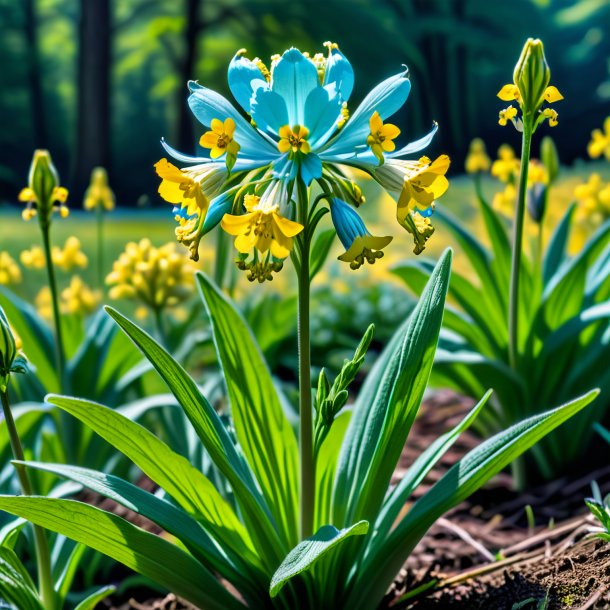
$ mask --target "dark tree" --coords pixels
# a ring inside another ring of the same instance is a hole
[[[87,186],[91,171],[96,166],[102,166],[110,170],[110,114],[111,10],[111,0],[80,0],[78,80],[77,119],[76,132],[76,147],[73,172],[72,189],[77,198],[82,196]]]

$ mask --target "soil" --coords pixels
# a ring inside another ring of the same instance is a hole
[[[507,610],[610,609],[610,546],[594,538],[592,532],[595,525],[582,500],[591,494],[591,483],[595,480],[604,494],[610,492],[610,466],[582,475],[571,475],[534,488],[525,493],[513,492],[510,474],[501,473],[484,488],[436,523],[413,552],[385,599],[382,608],[404,610],[453,609],[476,610]],[[395,474],[395,482],[399,480],[415,457],[443,431],[458,423],[473,403],[450,392],[437,392],[428,399],[416,423]],[[107,601],[101,608],[115,610],[197,610],[171,595],[161,599]],[[420,488],[419,495],[437,480],[461,457],[480,442],[474,434],[468,431],[463,434]],[[152,526],[122,509],[120,514],[146,528]],[[104,508],[116,510],[115,506],[104,501]],[[408,600],[400,600],[408,590],[411,596]],[[418,588],[421,594],[412,596]]]

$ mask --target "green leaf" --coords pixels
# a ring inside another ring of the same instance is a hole
[[[205,527],[216,535],[227,548],[255,563],[255,550],[248,534],[230,506],[207,478],[183,457],[173,451],[150,431],[114,410],[89,401],[50,395],[48,402],[73,415],[125,455],[148,476],[180,504],[187,512],[201,520]],[[80,471],[63,468],[61,475],[73,478]],[[90,480],[93,472],[80,469],[81,478],[88,472]]]
[[[215,344],[228,392],[236,436],[276,521],[282,528],[283,539],[288,546],[293,546],[298,539],[298,448],[295,435],[285,414],[273,384],[270,372],[247,324],[234,306],[204,274],[197,274],[198,283],[212,326]]]
[[[358,535],[365,535],[370,527],[367,521],[360,521],[350,527],[339,530],[331,525],[322,526],[313,536],[304,540],[291,550],[273,576],[270,585],[270,596],[275,598],[286,583],[297,575],[309,570],[323,557],[343,541],[351,536]]]
[[[451,251],[447,250],[440,259],[417,306],[379,359],[382,368],[375,367],[368,377],[354,407],[354,413],[347,432],[338,467],[333,503],[334,509],[334,522],[341,523],[363,519],[371,520],[375,518],[419,407],[431,370],[442,320],[445,299],[451,268]]]
[[[310,281],[312,281],[324,264],[328,256],[336,234],[335,229],[329,229],[318,232],[311,249],[310,260],[310,271],[309,273]]]
[[[97,604],[103,601],[107,597],[112,594],[116,591],[116,587],[112,586],[106,586],[101,588],[89,596],[81,602],[76,606],[75,610],[95,610]]]
[[[545,253],[543,264],[543,282],[545,286],[549,283],[560,267],[565,260],[566,255],[566,251],[572,218],[576,205],[572,204],[568,209],[555,229],[552,235]]]
[[[211,610],[242,610],[246,607],[230,594],[215,577],[191,556],[173,544],[155,535],[151,534],[115,515],[76,501],[37,497],[0,496],[0,509],[22,517],[34,523],[84,544],[108,556],[198,606]]]
[[[413,506],[409,512],[390,534],[384,543],[376,547],[374,553],[369,553],[359,571],[359,576],[346,605],[357,604],[367,607],[379,602],[403,563],[432,524],[445,513],[465,499],[516,458],[530,448],[544,436],[584,408],[599,394],[599,390],[593,390],[587,394],[553,410],[536,415],[516,424],[480,444],[457,463],[423,496]]]
[[[0,547],[0,598],[11,604],[20,610],[44,610],[35,586],[30,576],[18,557],[12,550],[4,547]]]
[[[201,393],[196,383],[166,350],[157,343],[148,334],[112,308],[107,308],[108,312],[148,359],[168,386],[179,402],[215,464],[228,480],[240,504],[247,527],[255,543],[256,548],[270,569],[279,563],[285,551],[278,535],[277,527],[270,511],[256,484],[251,470],[240,455],[217,413]]]

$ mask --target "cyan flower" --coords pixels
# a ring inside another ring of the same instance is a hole
[[[366,260],[373,263],[391,238],[372,238],[352,205],[357,206],[364,202],[360,189],[349,176],[350,168],[364,170],[385,188],[396,195],[398,221],[410,231],[413,226],[402,217],[416,208],[410,201],[427,201],[426,210],[431,211],[434,198],[446,191],[447,156],[433,162],[401,160],[427,147],[436,132],[436,124],[427,136],[399,148],[394,141],[400,134],[400,128],[385,122],[406,103],[411,86],[406,69],[383,81],[369,93],[350,116],[350,98],[354,84],[354,72],[351,65],[335,44],[325,43],[329,54],[311,57],[294,48],[272,58],[269,68],[259,59],[249,60],[241,49],[230,63],[228,71],[229,88],[249,120],[221,95],[195,82],[189,82],[189,106],[196,117],[208,130],[200,142],[211,151],[210,156],[189,156],[177,151],[163,141],[164,149],[179,162],[197,164],[180,170],[163,159],[156,166],[163,181],[159,191],[164,198],[186,211],[176,214],[178,239],[188,245],[194,258],[202,235],[220,222],[225,214],[232,214],[233,220],[221,225],[235,234],[236,216],[253,214],[245,202],[264,201],[281,227],[298,220],[295,201],[298,183],[307,188],[317,181],[331,210],[331,216],[346,252],[341,258],[357,268]],[[287,255],[289,248],[279,248],[273,240],[247,240],[241,238],[239,266],[251,269],[245,262],[244,243],[252,241],[253,266],[265,257],[276,266],[278,253]]]

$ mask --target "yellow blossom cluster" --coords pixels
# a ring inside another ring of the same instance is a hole
[[[75,236],[70,236],[66,241],[63,248],[57,247],[53,247],[52,252],[52,260],[54,265],[64,271],[68,272],[77,267],[83,269],[87,267],[88,263],[88,257],[82,252],[80,240]]]
[[[115,206],[115,196],[108,183],[108,177],[105,169],[101,167],[96,167],[92,172],[89,186],[85,194],[83,205],[84,209],[88,211],[92,211],[100,208],[105,211],[112,211]]]
[[[39,246],[31,246],[33,248],[24,250],[20,253],[20,260],[23,266],[29,269],[43,269],[46,263],[43,249]]]
[[[78,276],[73,276],[69,285],[60,292],[60,301],[59,305],[61,313],[65,315],[70,314],[82,316],[88,315],[95,311],[101,300],[101,291],[93,290]],[[38,293],[35,299],[35,304],[40,315],[47,320],[53,320],[52,299],[51,292],[48,286],[44,286]]]
[[[589,177],[588,181],[577,186],[574,191],[574,197],[577,203],[575,217],[577,221],[597,224],[610,216],[610,183],[603,183],[600,175],[596,173],[592,173]]]
[[[148,238],[140,241],[127,243],[125,250],[114,263],[112,272],[106,277],[106,282],[111,288],[109,294],[110,298],[115,299],[127,298],[139,301],[155,311],[174,306],[185,300],[193,293],[195,264],[178,250],[173,242],[155,248]]]
[[[606,159],[610,161],[610,115],[605,120],[603,126],[603,130],[595,129],[591,134],[591,140],[588,145],[588,153],[591,158],[599,158],[603,154]]]
[[[18,265],[8,252],[2,251],[0,254],[0,285],[12,285],[21,282],[22,276],[21,271]]]

